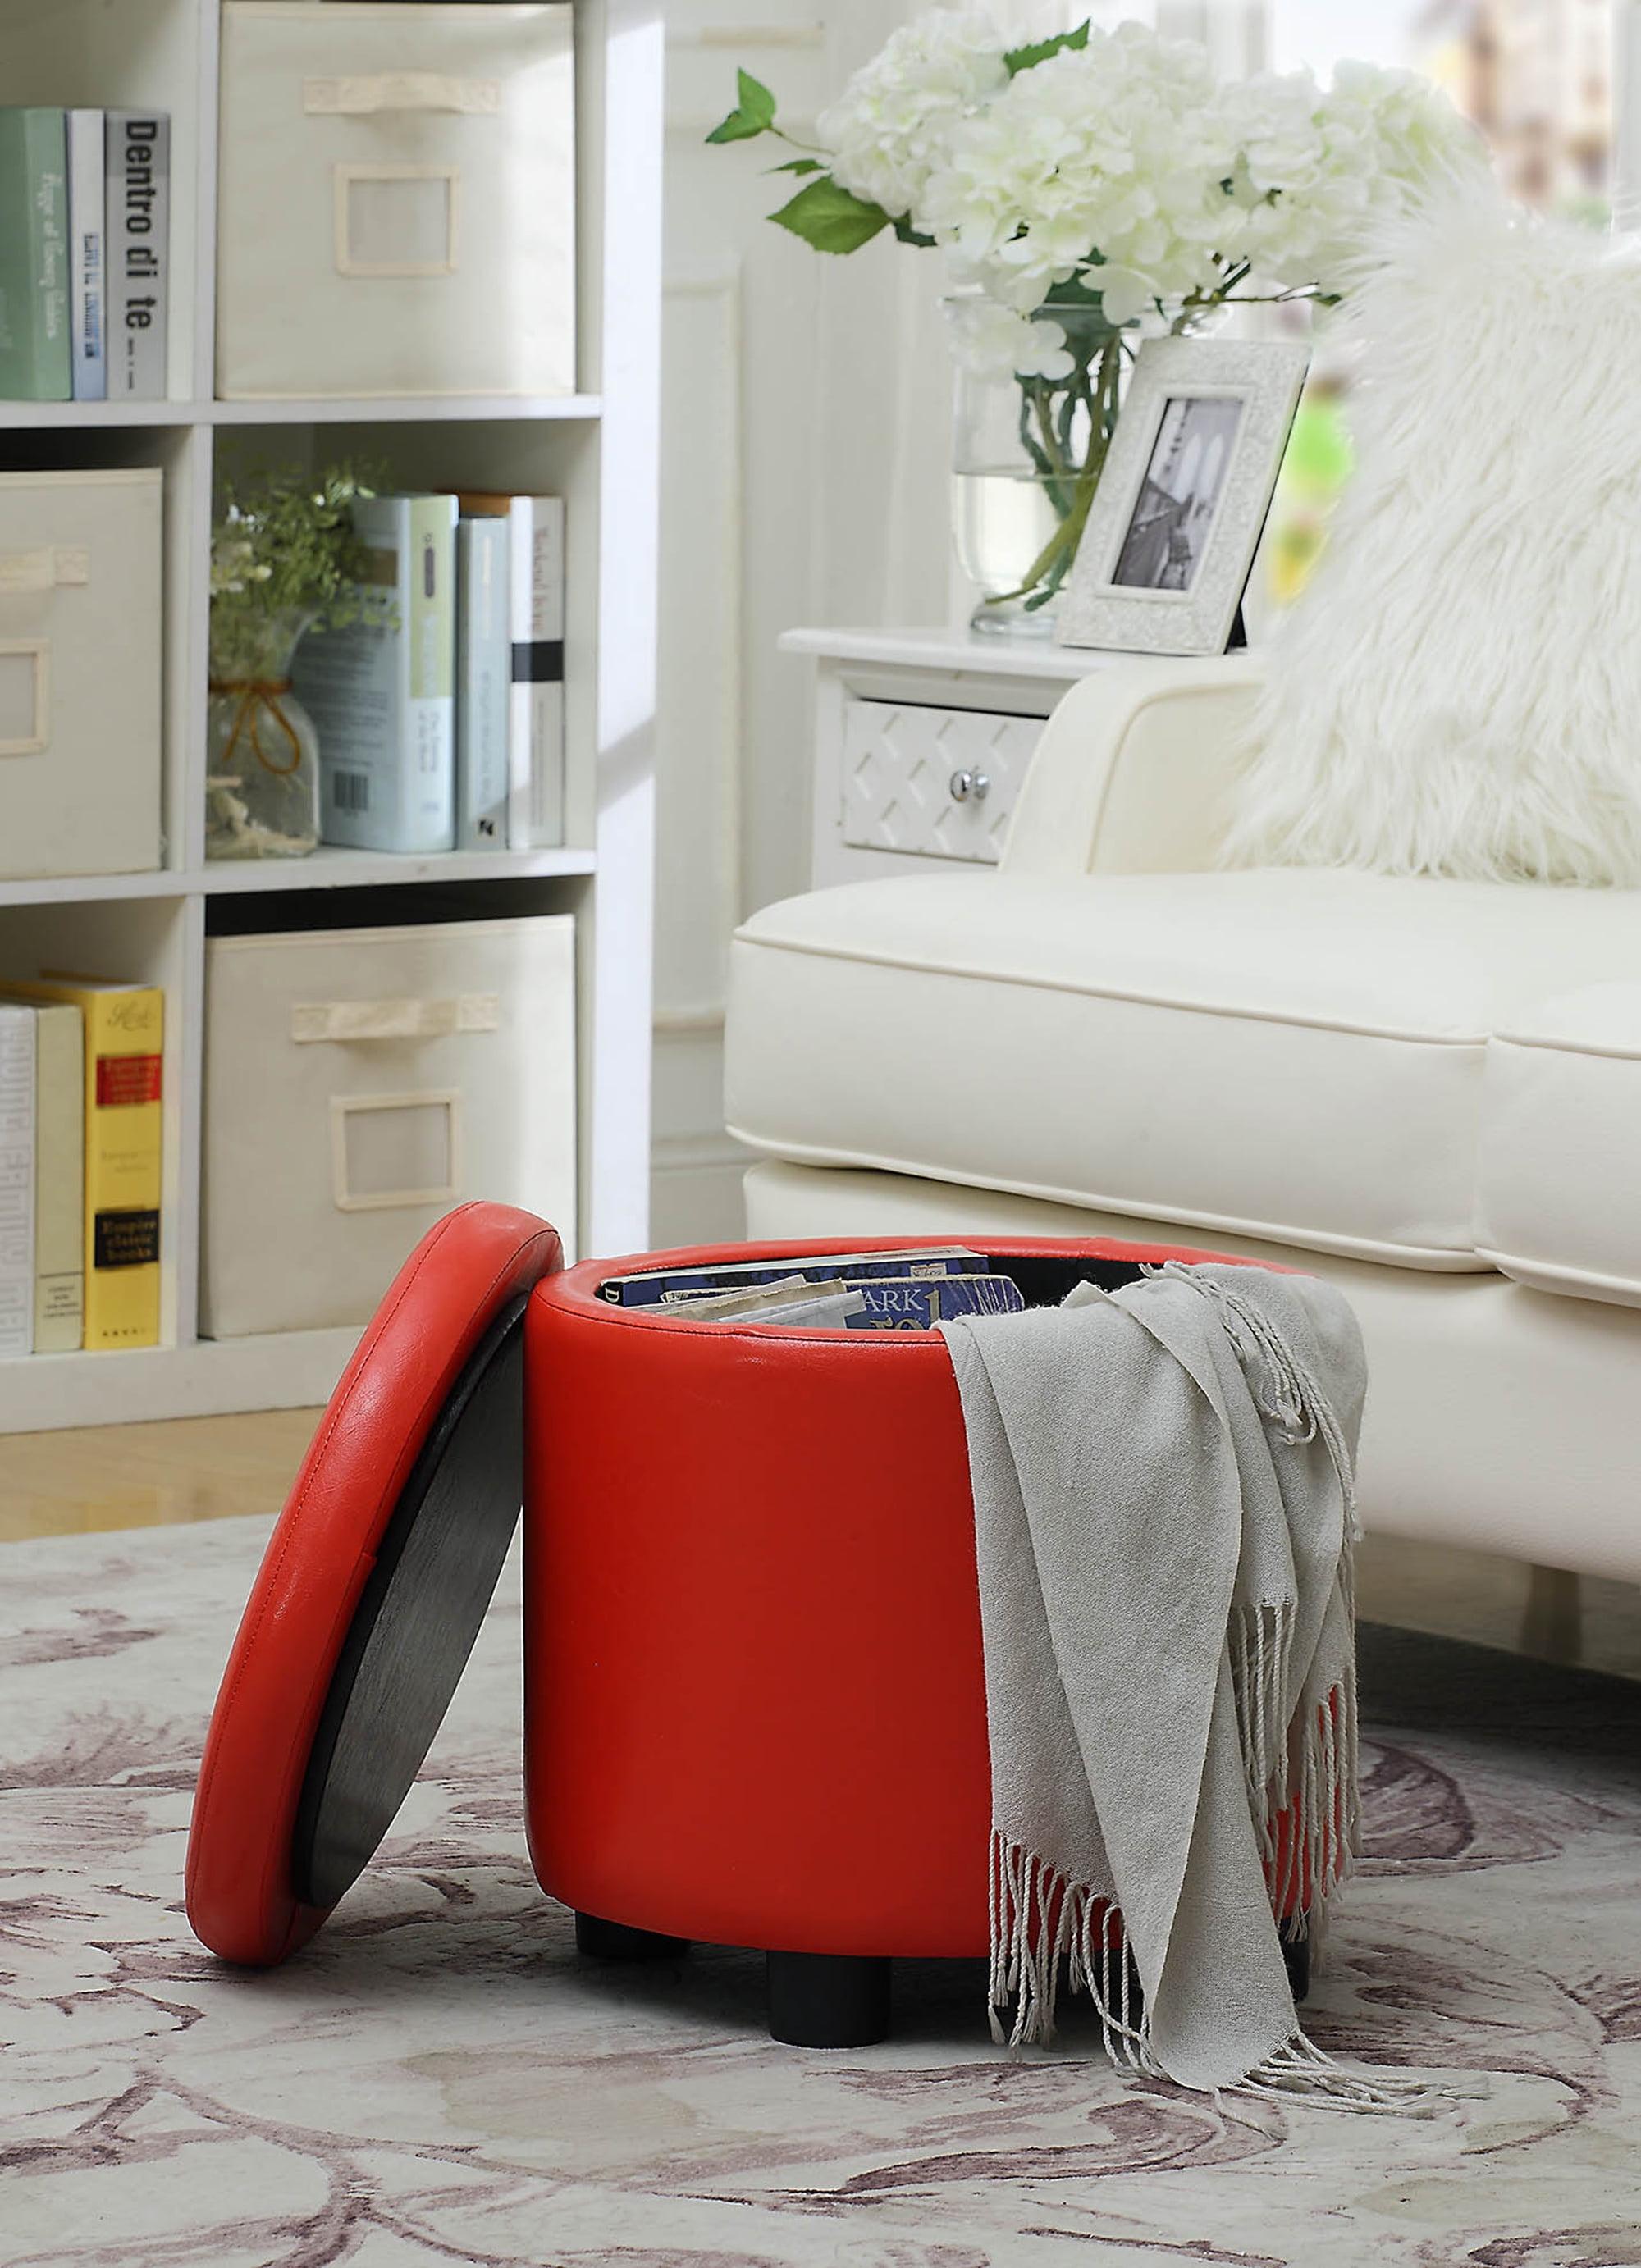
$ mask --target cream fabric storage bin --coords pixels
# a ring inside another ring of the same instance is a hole
[[[11,878],[123,873],[157,868],[161,859],[161,474],[144,469],[0,474],[0,875]]]
[[[365,1323],[413,1243],[453,1204],[472,1196],[514,1203],[554,1220],[570,1245],[576,1205],[573,917],[551,917],[212,939],[207,941],[202,1329],[211,1337]]]
[[[566,394],[575,391],[573,12],[568,0],[510,6],[423,0],[227,0],[222,10],[217,361],[218,394],[230,398]]]

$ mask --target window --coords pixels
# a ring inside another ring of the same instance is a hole
[[[1423,70],[1447,89],[1457,105],[1479,123],[1496,152],[1502,177],[1512,192],[1532,204],[1598,221],[1606,219],[1611,191],[1614,141],[1615,20],[1618,0],[1262,0],[1269,62],[1280,70],[1308,64],[1324,76],[1340,58],[1350,56]]]

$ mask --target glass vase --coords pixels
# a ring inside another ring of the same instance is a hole
[[[961,569],[982,593],[970,626],[981,635],[1047,639],[1053,634],[1056,601],[1075,559],[1115,429],[1129,348],[1097,307],[1051,304],[1042,311],[1063,328],[1073,368],[1064,376],[983,377],[958,364],[955,408],[954,535]]]
[[[307,610],[284,610],[247,622],[241,615],[230,630],[213,621],[209,685],[206,857],[214,860],[306,856],[318,844],[320,806],[317,734],[309,714],[291,691],[291,667],[297,645],[314,617]]]

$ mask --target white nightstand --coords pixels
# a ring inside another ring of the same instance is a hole
[[[1071,684],[1133,657],[1057,646],[1015,644],[955,631],[797,629],[781,637],[780,651],[811,655],[817,659],[812,880],[814,887],[928,870],[933,860],[996,864],[1020,784],[1046,719]]]

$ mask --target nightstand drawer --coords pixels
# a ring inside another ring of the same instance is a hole
[[[995,864],[999,858],[1014,804],[1046,719],[1036,716],[850,697],[844,702],[840,840],[851,848]]]

